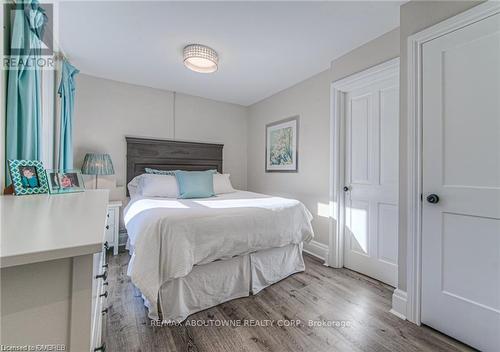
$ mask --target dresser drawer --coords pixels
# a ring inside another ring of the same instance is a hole
[[[98,303],[99,310],[96,310],[95,315],[93,320],[95,323],[95,328],[93,329],[91,351],[104,351],[103,346],[105,346],[105,340],[104,342],[105,332],[104,334],[105,326],[105,321],[107,314],[105,311],[106,307],[105,298],[99,298]]]
[[[91,351],[102,346],[102,321],[103,311],[107,305],[107,300],[106,298],[108,286],[107,279],[108,270],[106,262],[106,251],[104,247],[102,252],[94,254],[92,294],[92,326]]]

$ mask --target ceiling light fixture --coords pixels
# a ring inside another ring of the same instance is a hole
[[[218,67],[218,56],[216,51],[209,47],[203,45],[197,44],[191,44],[184,47],[183,51],[184,61],[184,65],[188,68],[196,72],[205,73],[211,73],[217,71]]]

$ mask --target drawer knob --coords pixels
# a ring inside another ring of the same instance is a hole
[[[104,247],[107,251],[109,248],[108,242],[106,241],[103,246],[104,246]]]
[[[102,313],[103,315],[108,313],[108,308],[106,308],[102,310]]]
[[[109,230],[109,225],[106,225],[106,229]]]
[[[98,279],[100,278],[104,280],[105,282],[107,279],[107,271],[106,271],[102,274],[96,275],[95,278]]]
[[[108,286],[109,284],[106,280],[104,283],[103,281],[103,286]]]
[[[108,291],[103,292],[105,293],[99,295],[99,297],[103,297],[107,298],[108,296]]]
[[[109,216],[109,212],[107,215],[107,218],[109,218],[110,214]]]
[[[106,350],[106,346],[104,342],[101,346],[94,349],[94,352],[99,352],[97,351],[105,352]]]
[[[104,264],[103,266],[102,264],[102,268],[108,268],[109,265],[108,264]]]

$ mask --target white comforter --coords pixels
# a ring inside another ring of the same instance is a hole
[[[194,265],[204,264],[220,259],[224,259],[265,249],[310,241],[314,235],[311,224],[312,216],[305,206],[299,201],[249,192],[239,191],[210,198],[202,199],[133,198],[124,211],[125,222],[133,252],[128,271],[132,281],[150,303],[150,317],[157,317],[157,297],[161,285],[169,280],[185,276],[190,273]]]

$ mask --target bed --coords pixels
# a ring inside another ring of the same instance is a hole
[[[313,236],[311,224],[312,216],[302,203],[296,200],[237,190],[231,193],[219,194],[211,198],[180,199],[169,197],[153,197],[132,193],[130,201],[124,211],[124,218],[129,237],[127,247],[132,255],[127,272],[134,285],[141,291],[151,319],[160,319],[170,322],[181,322],[191,314],[230,300],[255,294],[264,288],[305,268],[302,256],[302,244],[311,240]],[[184,170],[188,171],[215,170],[222,174],[222,145],[127,137],[127,182],[133,187],[134,180],[148,167],[163,170]]]

